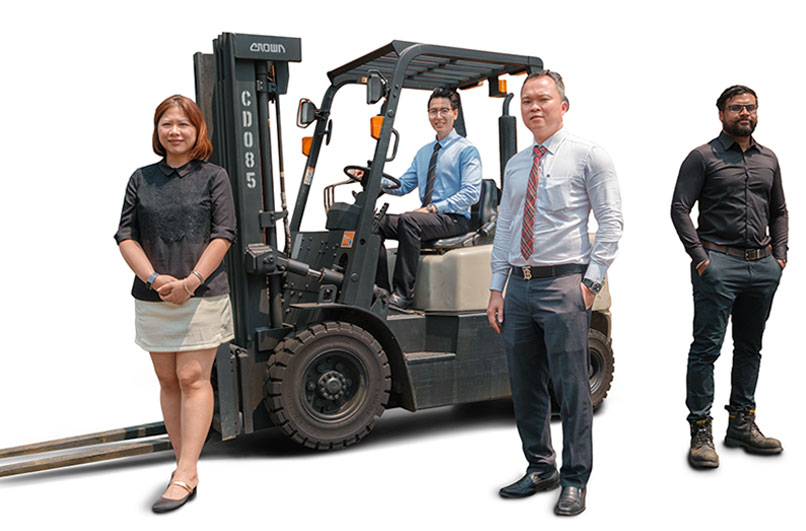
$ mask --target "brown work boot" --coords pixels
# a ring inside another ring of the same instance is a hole
[[[691,436],[691,441],[689,457],[689,461],[692,466],[696,468],[717,468],[719,465],[719,459],[715,449],[712,434],[711,418],[690,422]]]
[[[725,441],[725,445],[729,447],[743,447],[748,453],[767,454],[776,454],[781,453],[783,449],[780,441],[774,438],[764,436],[760,431],[755,422],[755,410],[750,410],[746,412],[729,413],[729,424]]]

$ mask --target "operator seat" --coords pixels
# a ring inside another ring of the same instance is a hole
[[[444,253],[451,249],[481,245],[492,243],[495,231],[499,198],[499,191],[493,179],[482,179],[479,201],[471,207],[471,216],[468,222],[468,233],[451,237],[422,242],[421,249],[426,252]]]
[[[486,179],[481,182],[480,200],[471,207],[471,217],[468,222],[468,232],[454,237],[422,242],[412,308],[421,310],[461,312],[470,311],[482,311],[486,308],[488,293],[486,289],[490,282],[490,256],[496,223],[499,192],[494,180]],[[393,271],[397,253],[394,249],[389,251],[389,269]]]

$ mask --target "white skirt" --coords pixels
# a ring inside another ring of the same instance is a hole
[[[228,342],[234,338],[232,317],[229,294],[219,296],[191,298],[180,306],[165,302],[152,302],[135,299],[135,312],[136,344],[145,350],[151,352],[175,352],[201,350],[218,347],[222,343]]]

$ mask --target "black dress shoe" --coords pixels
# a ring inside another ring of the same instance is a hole
[[[395,292],[389,297],[388,302],[389,306],[392,306],[401,309],[405,310],[411,307],[413,303],[413,298],[407,298],[399,293]]]
[[[499,496],[506,498],[520,498],[530,496],[538,492],[554,489],[559,486],[559,473],[555,470],[552,475],[546,478],[541,478],[538,472],[529,472],[517,481],[500,489]]]
[[[191,489],[184,481],[172,481],[170,485],[176,485],[186,490],[188,494],[182,498],[178,499],[171,499],[162,497],[152,505],[152,511],[156,513],[164,513],[177,509],[196,496],[197,490],[197,486]]]
[[[585,505],[586,487],[580,487],[568,486],[563,487],[559,498],[554,510],[555,514],[563,516],[574,516],[579,514],[585,510]]]

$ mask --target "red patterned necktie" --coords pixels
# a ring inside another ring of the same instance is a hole
[[[534,159],[529,178],[524,206],[522,225],[521,244],[521,254],[524,259],[528,261],[532,254],[534,239],[534,232],[533,228],[538,184],[538,180],[540,164],[542,157],[545,153],[545,148],[536,144],[533,149]]]

